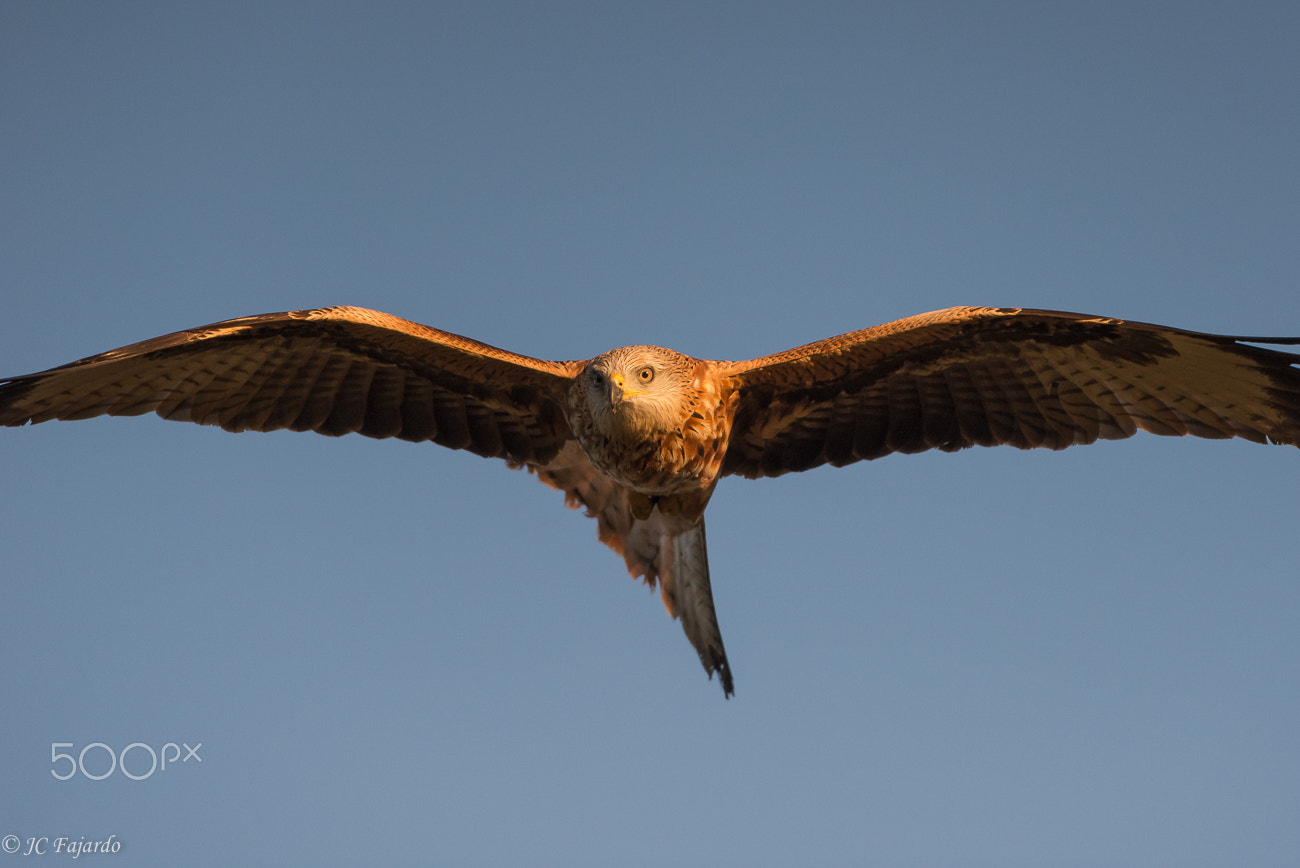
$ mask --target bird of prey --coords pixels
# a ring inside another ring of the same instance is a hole
[[[669,615],[679,618],[709,677],[717,673],[726,697],[733,694],[733,678],[715,615],[706,551],[704,513],[719,478],[731,475],[755,478],[930,449],[953,451],[974,445],[1057,449],[1146,432],[1300,445],[1300,356],[1255,344],[1297,345],[1300,338],[1231,337],[1058,311],[965,307],[924,314],[743,362],[703,360],[655,346],[623,346],[586,361],[538,360],[379,312],[352,306],[249,316],[159,337],[35,374],[0,380],[0,425],[153,412],[165,419],[220,426],[229,431],[293,430],[434,442],[526,468],[597,520],[599,539],[623,557],[631,575],[659,588]]]

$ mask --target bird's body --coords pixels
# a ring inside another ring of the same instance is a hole
[[[569,420],[575,439],[593,464],[604,473],[638,494],[694,502],[703,494],[704,502],[690,512],[698,517],[720,473],[735,410],[736,385],[717,375],[716,366],[660,347],[638,346],[616,349],[593,359],[576,379],[569,393]]]
[[[156,338],[36,374],[0,381],[0,425],[155,412],[163,418],[217,425],[232,431],[290,429],[435,442],[526,467],[597,519],[599,538],[623,557],[631,574],[660,585],[665,607],[681,621],[708,674],[718,673],[728,696],[734,687],[712,604],[703,515],[719,479],[729,474],[753,478],[933,448],[951,451],[974,445],[1060,448],[1133,435],[1138,428],[1159,434],[1234,437],[1300,446],[1300,356],[1252,344],[1300,344],[1300,338],[1227,337],[1085,315],[1016,309],[958,308],[913,317],[744,362],[707,361],[651,345],[617,348],[587,361],[551,362],[523,356],[378,312],[344,307],[246,317]]]

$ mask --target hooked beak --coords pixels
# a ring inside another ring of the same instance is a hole
[[[618,373],[613,373],[610,378],[610,403],[612,412],[616,413],[625,396],[625,381],[622,375]]]
[[[627,389],[625,379],[621,373],[610,374],[609,383],[610,404],[612,412],[616,412],[621,404],[628,398],[639,395],[646,394],[641,390]]]

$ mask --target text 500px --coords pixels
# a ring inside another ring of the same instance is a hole
[[[198,752],[202,746],[201,741],[192,747],[183,742],[179,745],[168,741],[157,751],[148,744],[137,742],[128,745],[116,753],[107,745],[101,742],[86,744],[77,754],[61,752],[62,748],[75,749],[75,743],[51,743],[52,776],[59,780],[70,780],[78,771],[88,779],[98,781],[109,777],[116,769],[132,780],[145,780],[157,772],[167,770],[169,766],[192,761],[203,762]],[[131,760],[128,768],[128,755]],[[60,766],[64,761],[68,765]]]

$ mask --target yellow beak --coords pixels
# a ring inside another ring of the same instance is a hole
[[[611,409],[616,413],[619,406],[625,398],[642,394],[645,392],[634,390],[627,390],[625,384],[625,379],[621,373],[615,373],[610,376],[610,399]]]
[[[625,394],[624,389],[625,385],[625,381],[622,375],[618,373],[613,373],[610,378],[610,399],[611,409],[616,413],[618,407],[621,403]]]

